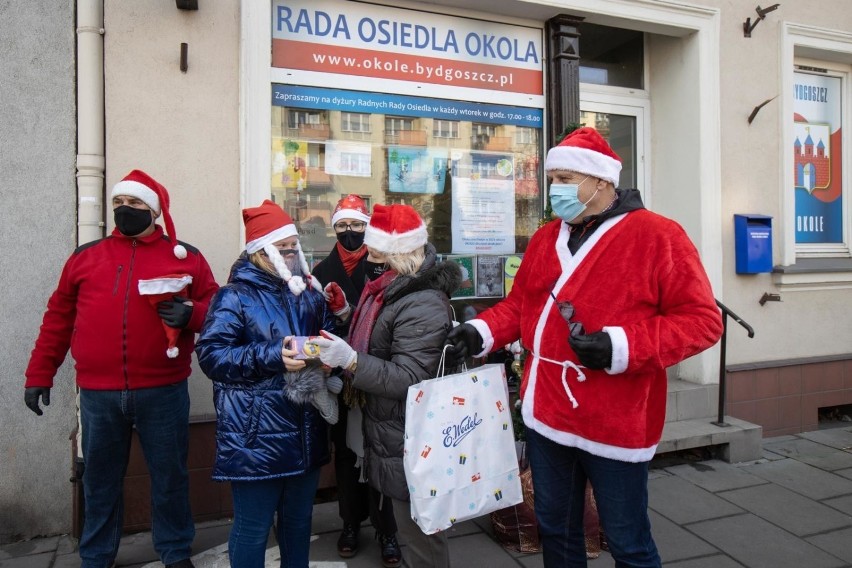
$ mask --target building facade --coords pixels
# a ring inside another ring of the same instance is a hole
[[[102,236],[112,222],[103,194],[132,168],[144,169],[169,188],[178,236],[203,250],[221,283],[244,244],[240,210],[271,197],[297,220],[304,249],[317,262],[335,243],[329,216],[340,194],[357,193],[371,203],[411,203],[426,220],[439,253],[460,262],[469,279],[454,300],[458,310],[487,306],[506,294],[529,239],[544,215],[547,190],[541,165],[547,149],[570,122],[598,127],[625,160],[620,187],[638,187],[648,207],[683,224],[701,254],[717,298],[756,330],[751,340],[733,323],[728,328],[726,363],[728,414],[762,425],[766,436],[816,429],[819,408],[852,404],[852,326],[844,316],[852,300],[852,216],[846,172],[851,171],[852,15],[840,0],[787,3],[765,13],[744,2],[644,0],[462,1],[367,3],[337,0],[228,0],[185,2],[79,0],[49,9],[12,1],[2,26],[3,63],[4,136],[0,164],[14,206],[2,211],[4,306],[2,348],[7,377],[4,383],[0,514],[0,541],[73,530],[72,435],[75,426],[73,365],[68,360],[57,377],[51,407],[39,418],[22,406],[23,371],[48,298],[65,258],[77,245]],[[213,388],[197,370],[190,380],[194,429],[191,463],[197,516],[212,518],[228,509],[227,493],[209,483]],[[720,346],[672,368],[671,377],[705,385],[719,382]],[[143,499],[138,517],[127,520],[130,527],[145,525]],[[746,230],[735,230],[734,216],[746,217]]]

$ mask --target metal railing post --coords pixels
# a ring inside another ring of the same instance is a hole
[[[728,321],[728,316],[730,316],[739,324],[747,330],[749,339],[754,337],[754,330],[748,323],[743,320],[718,300],[715,302],[722,312],[723,326],[723,332],[720,341],[720,357],[719,380],[718,411],[717,421],[711,423],[720,427],[725,427],[730,426],[724,420],[725,413],[726,393],[726,345]]]

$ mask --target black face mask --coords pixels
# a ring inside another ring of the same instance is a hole
[[[337,239],[344,248],[349,251],[354,251],[361,247],[364,241],[365,232],[357,232],[350,230],[345,231],[337,234]]]
[[[118,229],[123,235],[132,237],[138,235],[146,230],[153,222],[152,210],[134,208],[129,206],[123,205],[114,209],[114,218],[115,224]]]
[[[365,261],[365,274],[368,280],[372,281],[376,279],[382,275],[387,269],[387,265],[384,263],[378,263],[369,261]]]

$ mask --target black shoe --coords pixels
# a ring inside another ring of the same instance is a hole
[[[337,543],[337,548],[339,556],[343,558],[349,558],[353,557],[357,554],[359,543],[359,526],[349,523],[344,523],[344,526]]]
[[[377,537],[379,541],[381,549],[381,560],[384,568],[395,568],[401,566],[402,554],[397,540],[396,535],[384,535],[380,533],[377,533]]]
[[[192,563],[191,559],[187,558],[174,563],[166,564],[164,568],[195,568],[193,563]]]

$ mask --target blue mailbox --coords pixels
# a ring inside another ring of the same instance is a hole
[[[734,214],[735,234],[736,272],[740,274],[750,274],[771,272],[773,267],[772,258],[772,217],[758,214]]]

